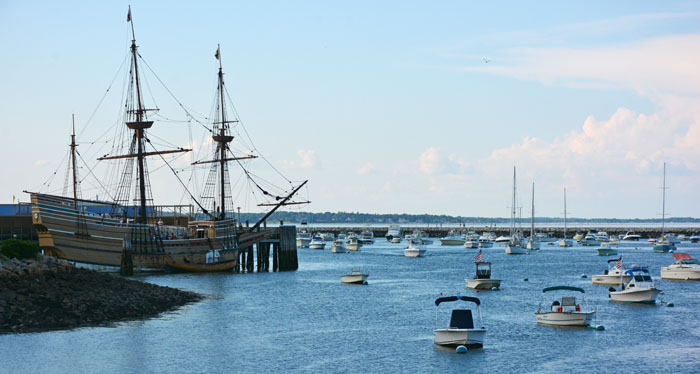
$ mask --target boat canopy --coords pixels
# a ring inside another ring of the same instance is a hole
[[[544,293],[551,291],[560,290],[565,290],[576,291],[581,293],[585,293],[585,292],[582,288],[569,286],[552,286],[554,287],[549,287],[542,290],[543,294]]]
[[[673,257],[678,260],[690,260],[693,258],[688,253],[676,252],[677,253],[673,253]]]
[[[435,304],[437,307],[440,303],[447,302],[451,302],[460,300],[472,302],[476,304],[476,305],[480,305],[480,301],[479,299],[475,297],[463,296],[449,296],[447,297],[441,297],[435,300]]]
[[[621,259],[621,255],[620,258],[608,260],[607,263],[615,262],[620,261],[621,261],[622,257]]]
[[[649,273],[649,270],[646,268],[635,267],[626,271],[625,273],[633,276],[634,274],[632,273],[637,272],[642,272]]]

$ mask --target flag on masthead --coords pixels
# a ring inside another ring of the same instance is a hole
[[[220,58],[220,49],[218,46],[215,54],[215,57],[218,61]]]
[[[130,22],[131,20],[131,12],[130,7],[129,5],[127,17],[127,22]]]

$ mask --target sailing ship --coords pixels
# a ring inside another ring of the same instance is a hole
[[[110,195],[112,201],[85,200],[80,197],[76,159],[75,130],[71,136],[71,156],[73,179],[73,197],[68,197],[28,191],[31,197],[33,225],[37,228],[39,244],[46,254],[82,264],[88,264],[106,268],[127,266],[146,271],[174,270],[179,271],[227,271],[236,267],[240,249],[249,247],[267,238],[270,233],[266,230],[256,230],[265,219],[281,206],[294,203],[289,201],[307,181],[295,187],[285,196],[275,196],[275,204],[257,204],[273,208],[250,228],[244,228],[235,218],[228,174],[228,162],[258,157],[253,155],[235,156],[228,145],[233,140],[230,125],[239,121],[228,119],[224,97],[224,83],[220,47],[214,54],[219,63],[216,113],[212,127],[208,129],[216,149],[212,158],[195,162],[191,165],[210,164],[209,175],[199,202],[175,173],[177,178],[200,210],[200,219],[176,225],[177,217],[160,217],[152,195],[147,164],[147,157],[157,156],[174,171],[163,156],[192,151],[188,149],[157,150],[148,136],[155,122],[147,117],[151,109],[145,108],[139,66],[140,55],[136,43],[133,19],[130,7],[127,17],[131,27],[130,67],[124,118],[127,135],[126,154],[108,155],[98,158],[99,161],[118,160],[120,179],[115,193]],[[272,195],[253,182],[266,195]],[[245,171],[247,178],[252,178],[249,172]],[[164,219],[168,221],[174,224],[163,224]]]
[[[515,226],[516,216],[516,169],[514,165],[513,182],[512,209],[511,210],[511,219],[509,231],[509,240],[506,244],[505,251],[506,254],[526,254],[527,251],[523,244],[523,235],[521,230]]]

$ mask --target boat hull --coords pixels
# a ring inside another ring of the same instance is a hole
[[[596,251],[598,256],[610,256],[617,255],[618,253],[618,251],[614,249],[604,248],[597,248]]]
[[[696,268],[695,269],[687,267],[682,268],[676,267],[661,267],[661,279],[668,280],[693,280],[697,281],[700,280],[700,269]]]
[[[458,246],[463,245],[465,241],[464,240],[454,239],[440,239],[441,245],[448,246]]]
[[[659,293],[659,290],[652,288],[653,289],[633,290],[627,290],[616,292],[610,292],[610,299],[616,302],[631,303],[654,304]]]
[[[426,249],[421,249],[405,248],[404,251],[404,256],[413,258],[422,257],[426,254]]]
[[[393,237],[391,240],[392,243],[400,243],[402,239],[399,237]]]
[[[559,242],[559,246],[562,247],[572,247],[573,245],[573,241],[569,239],[561,239]]]
[[[620,275],[593,275],[592,278],[592,284],[609,285],[620,285]],[[622,278],[623,283],[627,284],[626,283],[630,281],[632,277],[629,275],[624,275]]]
[[[660,253],[666,253],[673,249],[673,246],[669,244],[655,244],[653,247],[653,252]]]
[[[556,326],[588,326],[593,318],[595,311],[585,312],[577,312],[574,311],[570,312],[553,312],[535,313],[537,319],[537,323],[540,324]]]
[[[436,329],[434,332],[434,344],[437,345],[447,347],[456,347],[462,345],[470,349],[475,348],[482,348],[483,346],[486,333],[486,329]]]
[[[341,283],[350,284],[365,284],[367,279],[369,275],[367,274],[351,274],[349,275],[345,275],[341,277]]]
[[[337,246],[333,245],[331,249],[333,253],[346,253],[347,251],[347,249],[343,246]]]
[[[361,246],[362,245],[358,243],[355,243],[351,244],[346,244],[347,249],[350,251],[360,251]]]
[[[485,290],[490,290],[494,288],[500,288],[501,280],[495,279],[465,279],[466,287],[470,289]]]
[[[309,248],[311,240],[309,239],[300,239],[298,238],[296,242],[298,248]]]
[[[310,244],[309,247],[310,249],[314,249],[321,250],[325,249],[325,244],[323,243],[317,244],[319,243],[313,243],[315,244]]]
[[[520,246],[510,245],[506,245],[505,249],[505,253],[508,254],[526,254],[527,252],[528,251],[524,248]]]

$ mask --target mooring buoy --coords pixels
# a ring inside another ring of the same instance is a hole
[[[459,354],[466,353],[467,353],[468,350],[466,346],[461,345],[456,348],[456,353],[461,353]]]

